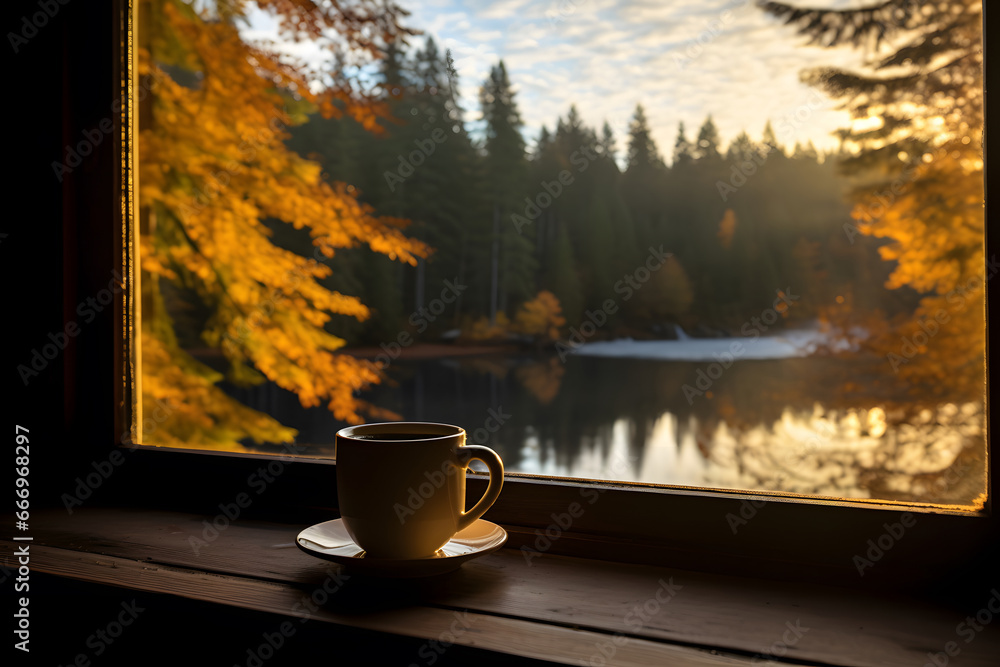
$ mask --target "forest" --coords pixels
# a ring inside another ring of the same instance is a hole
[[[392,341],[448,279],[466,286],[458,300],[420,332],[426,339],[457,329],[464,339],[501,338],[514,332],[546,337],[538,322],[561,316],[567,326],[579,323],[585,312],[617,294],[613,286],[643,264],[652,247],[672,255],[594,338],[635,337],[675,338],[677,326],[695,336],[734,335],[751,314],[770,304],[779,290],[803,295],[788,320],[808,322],[850,309],[900,311],[915,304],[910,293],[888,293],[881,287],[890,272],[876,250],[882,241],[856,233],[845,196],[852,183],[837,169],[837,153],[819,154],[811,143],[783,146],[769,122],[756,138],[745,132],[724,143],[709,114],[699,128],[678,127],[675,144],[663,151],[654,142],[642,103],[636,105],[627,136],[616,137],[606,121],[601,128],[587,127],[577,106],[532,138],[523,126],[514,82],[500,60],[478,86],[480,109],[461,109],[458,76],[431,37],[413,39],[417,46],[394,45],[379,64],[377,95],[388,111],[374,132],[348,117],[325,119],[318,115],[291,129],[288,147],[322,165],[327,178],[351,183],[359,199],[380,212],[412,221],[406,232],[435,250],[413,268],[366,249],[341,251],[330,262],[329,288],[358,295],[374,314],[365,323],[343,317],[330,324],[333,332],[357,344]],[[296,241],[285,225],[275,225],[275,242],[308,253],[307,236]],[[483,121],[472,133],[467,127],[469,118]],[[536,307],[532,318],[524,312],[526,303]],[[545,291],[556,299],[537,301]]]
[[[800,376],[764,382],[751,362],[726,377],[745,379],[692,404],[680,390],[697,374],[690,364],[631,364],[606,384],[653,388],[615,411],[642,410],[633,421],[639,433],[669,406],[672,414],[696,416],[705,432],[717,425],[773,423],[786,407],[885,411],[895,426],[939,409],[981,421],[984,339],[982,6],[973,0],[940,7],[897,0],[843,12],[760,1],[757,8],[794,27],[799,35],[825,48],[869,46],[869,65],[856,72],[827,67],[801,72],[801,80],[866,124],[844,126],[837,151],[821,153],[787,135],[782,119],[723,139],[708,108],[698,127],[678,126],[672,146],[657,146],[640,98],[624,135],[586,123],[587,109],[574,106],[537,134],[525,128],[516,82],[499,59],[482,81],[460,81],[447,51],[406,23],[404,10],[360,0],[356,11],[299,0],[256,0],[257,8],[276,17],[288,42],[319,41],[333,33],[332,72],[314,72],[266,45],[243,40],[246,4],[222,0],[197,8],[181,0],[142,0],[140,10],[154,29],[139,32],[139,86],[152,91],[139,106],[142,405],[146,414],[167,416],[141,423],[144,443],[229,449],[295,441],[300,432],[270,406],[288,402],[341,423],[400,418],[400,396],[385,395],[398,379],[369,362],[362,350],[447,341],[450,350],[503,341],[520,382],[530,389],[520,430],[573,428],[545,440],[574,449],[593,430],[577,417],[592,371],[552,352],[587,326],[589,340],[745,336],[746,324],[784,297],[790,302],[770,331],[818,326],[852,345],[818,352]],[[970,460],[982,457],[976,425],[959,439]],[[478,93],[475,108],[462,108],[462,85]]]

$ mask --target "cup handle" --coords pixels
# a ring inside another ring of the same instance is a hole
[[[468,527],[481,517],[492,505],[498,497],[502,488],[504,471],[503,463],[498,454],[490,448],[477,445],[466,445],[458,448],[457,455],[460,464],[467,466],[472,460],[476,459],[485,463],[489,470],[489,481],[487,489],[482,498],[468,511],[461,514],[458,521],[458,531],[462,530]]]

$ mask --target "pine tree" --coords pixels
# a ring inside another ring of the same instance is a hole
[[[981,401],[984,363],[983,280],[984,269],[983,152],[982,3],[976,0],[916,4],[907,0],[890,0],[851,10],[813,10],[768,1],[762,7],[823,46],[849,44],[877,47],[890,36],[897,37],[901,46],[875,53],[863,70],[855,72],[826,68],[803,72],[803,79],[842,101],[855,119],[879,118],[878,126],[848,127],[840,133],[847,154],[840,163],[856,184],[854,193],[856,225],[844,225],[847,235],[861,233],[887,239],[881,256],[896,263],[886,286],[891,288],[910,287],[925,295],[911,322],[881,339],[881,350],[895,370],[921,393],[953,397],[956,390]],[[919,319],[948,318],[921,354],[908,359],[900,351],[900,337],[917,333]]]
[[[366,150],[360,161],[366,164],[367,177],[361,176],[358,185],[365,201],[382,214],[403,218],[413,211],[412,199],[420,194],[419,180],[426,174],[421,168],[405,178],[393,178],[391,174],[409,173],[403,166],[419,132],[412,121],[411,109],[416,90],[412,63],[407,60],[406,46],[401,39],[393,39],[386,44],[385,57],[378,62],[378,97],[385,111],[378,120],[377,136],[371,133],[363,140]],[[411,306],[408,294],[404,295],[402,287],[406,274],[401,266],[379,253],[361,252],[360,256],[361,272],[370,307],[377,315],[368,322],[363,335],[372,340],[380,341],[393,336]]]
[[[602,133],[599,145],[600,154],[614,163],[617,155],[617,146],[612,129],[606,120],[602,127]]]
[[[812,141],[810,140],[804,145],[797,141],[792,155],[792,159],[816,162],[819,160],[819,155]]]
[[[693,150],[694,158],[700,160],[716,160],[720,158],[719,146],[721,142],[717,128],[710,114],[709,114],[699,130]]]
[[[733,163],[750,161],[762,151],[753,141],[745,131],[742,131],[732,142],[727,149],[726,158],[728,162]]]
[[[622,179],[622,194],[628,206],[629,216],[634,226],[636,243],[642,248],[655,241],[662,243],[664,234],[662,229],[669,204],[664,187],[667,177],[667,171],[653,139],[642,104],[636,106],[629,130],[627,149],[626,170]]]
[[[410,232],[436,249],[433,255],[415,270],[411,283],[414,287],[414,308],[423,307],[427,302],[431,286],[442,285],[444,280],[464,280],[469,269],[474,245],[482,246],[489,241],[481,224],[485,212],[480,204],[477,155],[463,124],[459,99],[457,74],[448,63],[449,53],[441,54],[433,38],[427,38],[424,48],[415,53],[413,67],[416,90],[405,106],[409,111],[412,139],[405,148],[408,153],[416,149],[426,156],[408,180],[406,217],[414,221]],[[456,324],[466,303],[457,300],[450,313],[439,319],[442,327]],[[406,324],[396,322],[397,328]]]
[[[570,164],[570,158],[574,152],[591,150],[596,151],[598,140],[593,130],[585,126],[575,105],[571,105],[565,120],[560,119],[557,129],[556,136],[557,149],[564,160],[564,167],[575,170],[578,168]]]
[[[676,166],[690,162],[693,158],[692,146],[685,134],[685,129],[683,121],[680,121],[678,125],[678,131],[673,153],[673,165]]]
[[[544,124],[540,130],[533,154],[533,159],[536,160],[540,159],[543,154],[550,149],[553,140],[546,126]]]
[[[506,68],[502,59],[490,72],[480,91],[480,101],[483,119],[486,124],[485,155],[485,175],[489,190],[493,228],[493,243],[490,265],[496,267],[492,282],[491,321],[498,311],[507,311],[509,307],[535,295],[536,258],[534,254],[534,227],[514,225],[512,215],[523,212],[523,194],[527,172],[526,146],[521,131],[523,124]]]
[[[659,324],[677,323],[678,319],[687,313],[693,301],[693,289],[689,278],[682,265],[676,258],[671,256],[665,260],[665,264],[652,274],[647,285],[637,292],[635,307],[643,318]]]
[[[522,121],[505,65],[502,60],[492,68],[480,91],[480,102],[483,120],[486,124],[486,139],[484,148],[488,157],[487,162],[492,165],[519,165],[519,171],[523,170],[522,160],[525,154],[525,143],[521,133]],[[495,185],[498,193],[504,184]],[[510,178],[502,180],[509,182]]]
[[[763,128],[761,143],[771,151],[776,151],[780,153],[784,153],[784,149],[777,139],[770,120],[768,120]]]
[[[627,161],[627,171],[637,170],[642,171],[660,168],[664,165],[654,141],[651,136],[651,132],[642,104],[637,104],[629,129],[629,135]]]
[[[583,300],[580,287],[580,281],[576,270],[578,263],[575,259],[571,242],[565,225],[558,228],[550,259],[545,266],[545,283],[555,295],[562,307],[562,312],[568,322],[573,323],[579,322],[583,309]]]

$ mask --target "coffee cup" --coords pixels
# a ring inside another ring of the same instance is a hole
[[[458,532],[468,527],[481,517],[497,499],[503,483],[503,464],[496,452],[484,446],[466,445],[466,431],[458,426],[423,422],[393,422],[353,426],[340,430],[336,436],[337,493],[340,513],[347,531],[368,557],[387,559],[431,558]],[[490,478],[485,494],[470,510],[466,511],[466,471],[471,460],[480,460],[489,468]]]

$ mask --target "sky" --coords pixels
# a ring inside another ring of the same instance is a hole
[[[692,139],[708,114],[712,114],[725,145],[743,129],[758,140],[768,119],[772,122],[779,142],[789,147],[811,140],[820,150],[836,148],[837,141],[830,133],[850,123],[847,113],[836,109],[837,103],[799,80],[801,70],[821,66],[858,67],[870,53],[850,48],[827,49],[806,45],[806,40],[757,8],[752,0],[498,0],[490,3],[455,0],[398,0],[410,14],[403,23],[435,38],[441,51],[451,49],[458,73],[467,120],[473,127],[478,117],[478,89],[492,66],[502,57],[513,85],[530,144],[544,124],[551,130],[574,102],[586,124],[599,129],[606,120],[615,133],[620,153],[624,148],[628,124],[637,103],[643,104],[659,151],[669,163],[680,120],[686,125],[688,139]],[[246,37],[275,37],[275,22],[258,11],[252,15]],[[314,63],[324,57],[321,50],[299,43],[288,50]],[[812,4],[835,6],[857,4],[857,0],[814,0]],[[422,46],[424,37],[417,36],[414,46]]]

